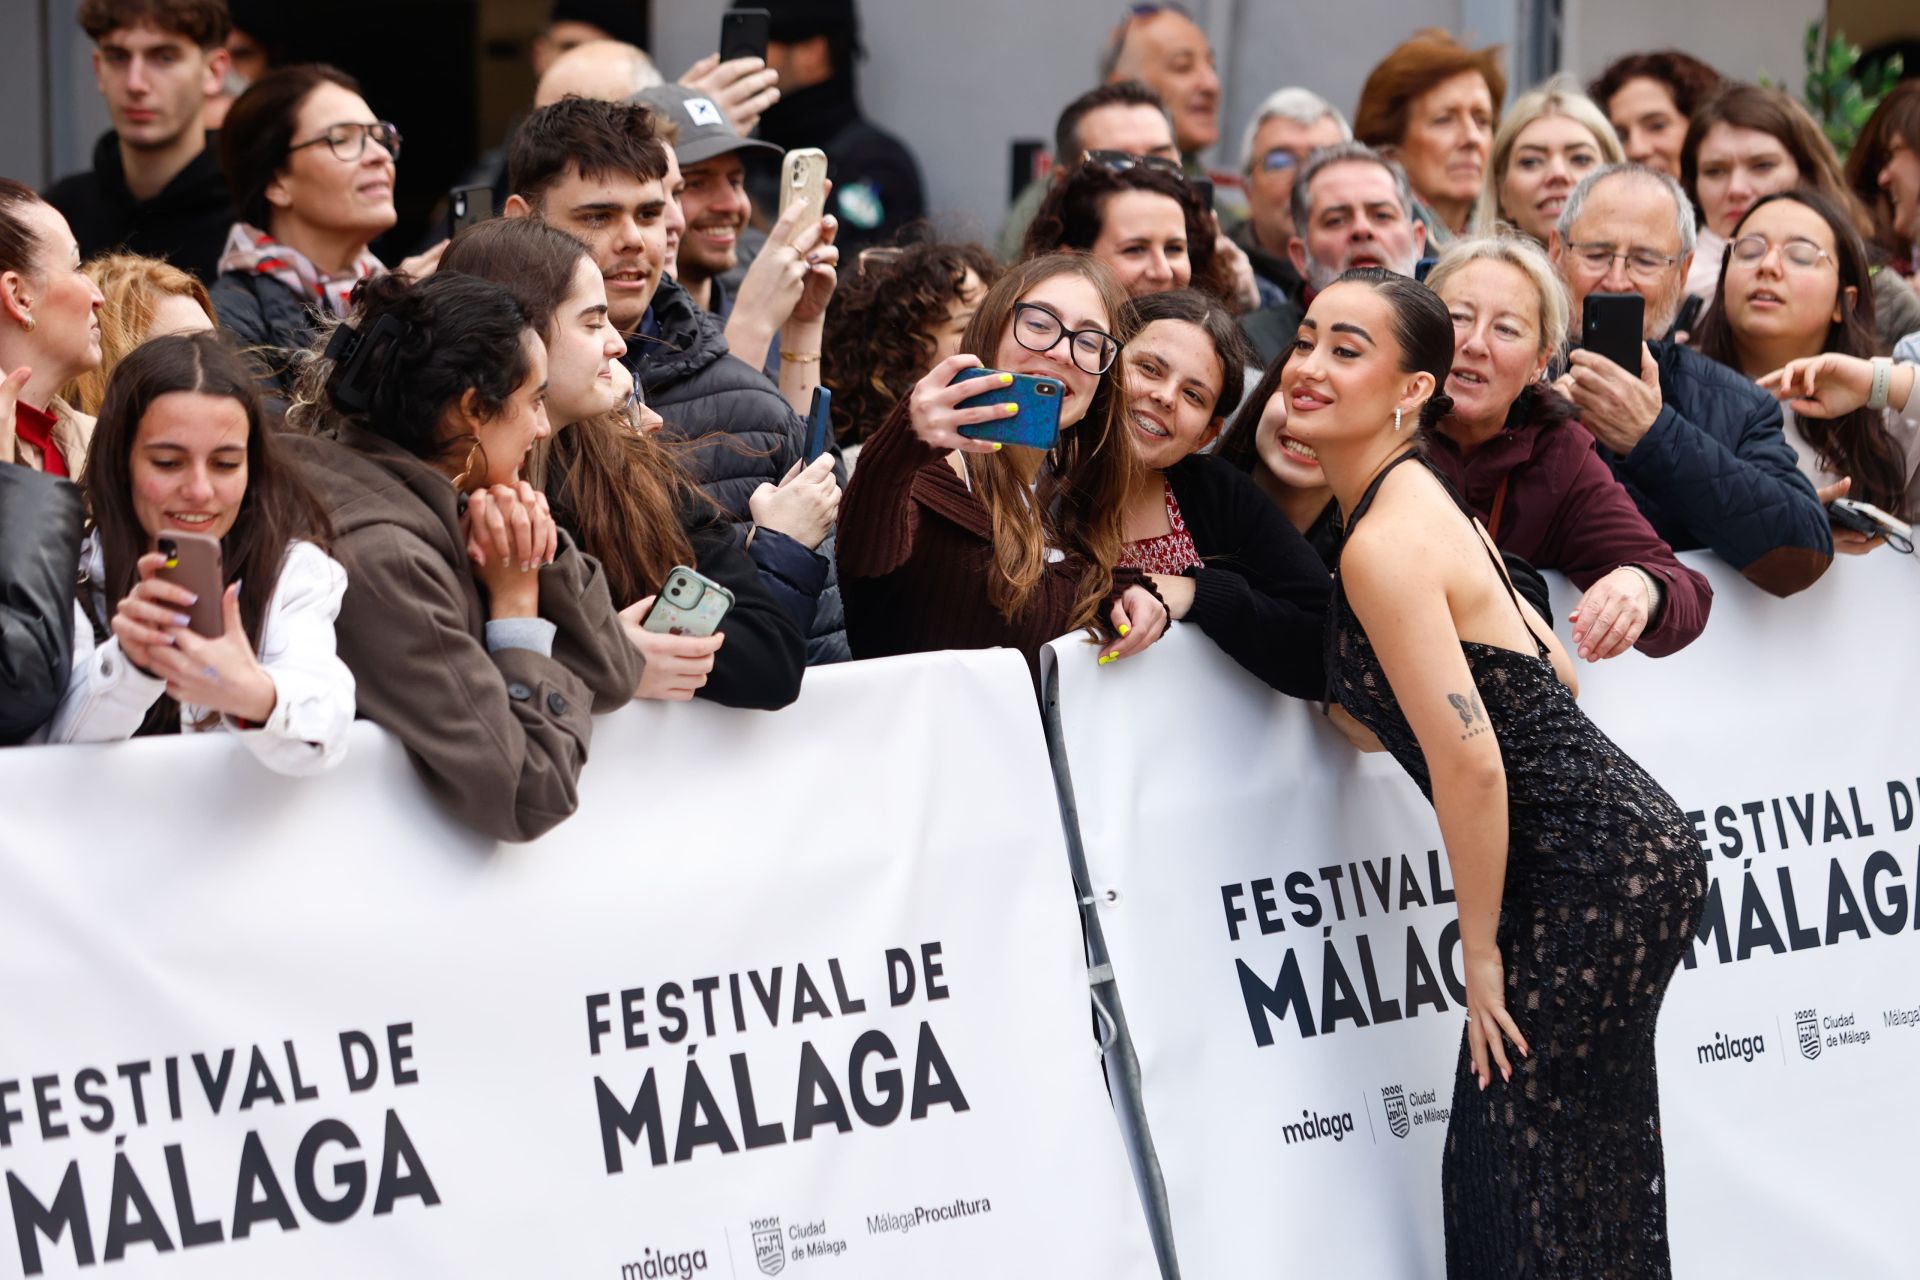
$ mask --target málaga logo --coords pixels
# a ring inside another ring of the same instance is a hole
[[[1798,1042],[1803,1056],[1810,1061],[1819,1058],[1821,1050],[1821,1033],[1816,1009],[1797,1011],[1796,1019]]]
[[[750,1225],[756,1264],[762,1273],[769,1276],[777,1275],[783,1270],[786,1258],[778,1217],[753,1220]]]
[[[1396,1138],[1405,1139],[1410,1131],[1410,1119],[1402,1086],[1396,1085],[1382,1088],[1383,1105],[1390,1130]]]

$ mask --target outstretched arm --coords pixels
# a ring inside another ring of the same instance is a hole
[[[1505,1079],[1512,1076],[1503,1036],[1527,1053],[1527,1043],[1506,1009],[1504,973],[1497,937],[1508,848],[1507,786],[1501,752],[1463,652],[1446,596],[1447,553],[1372,536],[1385,531],[1380,526],[1360,531],[1343,549],[1341,574],[1350,607],[1364,628],[1427,763],[1433,802],[1452,870],[1460,923],[1468,1006],[1470,1054],[1483,1089],[1491,1078],[1490,1060]]]

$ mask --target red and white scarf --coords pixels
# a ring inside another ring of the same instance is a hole
[[[344,275],[328,276],[297,250],[274,240],[271,236],[242,221],[233,225],[218,265],[219,272],[235,271],[272,276],[310,305],[343,319],[348,314],[351,291],[361,280],[386,271],[382,263],[364,248]]]

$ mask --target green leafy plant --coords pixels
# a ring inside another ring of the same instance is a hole
[[[1816,20],[1807,27],[1804,44],[1807,72],[1803,100],[1842,159],[1846,158],[1860,131],[1881,100],[1897,83],[1903,71],[1902,58],[1894,53],[1877,66],[1861,66],[1861,47],[1848,43],[1843,32],[1836,31],[1823,40],[1821,23]]]

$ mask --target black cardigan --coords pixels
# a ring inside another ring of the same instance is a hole
[[[1331,576],[1320,558],[1269,497],[1233,465],[1210,455],[1193,454],[1164,471],[1203,566],[1186,572],[1195,582],[1195,599],[1186,619],[1200,626],[1229,656],[1275,689],[1306,700],[1325,697],[1324,635],[1331,588]]]

